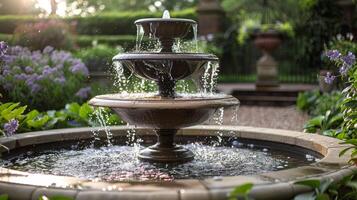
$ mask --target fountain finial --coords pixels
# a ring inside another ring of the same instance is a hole
[[[162,18],[165,19],[170,19],[171,17],[170,16],[170,12],[168,10],[164,10]]]

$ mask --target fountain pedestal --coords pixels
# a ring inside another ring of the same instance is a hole
[[[189,150],[175,144],[174,139],[178,129],[156,129],[157,139],[157,143],[154,145],[144,149],[140,151],[139,156],[140,159],[146,161],[152,162],[173,163],[171,162],[180,163],[190,161],[194,159],[194,154]]]

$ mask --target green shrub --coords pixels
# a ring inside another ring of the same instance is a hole
[[[343,97],[342,93],[338,91],[334,91],[331,93],[321,93],[317,90],[313,91],[310,91],[299,93],[297,100],[297,108],[303,111],[307,111],[309,115],[314,117],[316,116],[323,115],[329,110],[336,108],[340,105],[343,98]]]
[[[35,16],[27,15],[2,15],[4,16],[0,16],[0,33],[9,34],[13,34],[17,26],[27,23],[34,23],[43,20]]]
[[[4,41],[8,43],[8,44],[12,44],[13,42],[13,34],[0,34],[0,41]]]
[[[47,46],[51,46],[57,49],[73,49],[74,43],[69,27],[66,23],[58,20],[50,20],[34,23],[29,23],[21,25],[16,28],[14,32],[14,42],[18,45],[24,46],[28,47],[33,50],[42,50]]]
[[[162,13],[154,13],[146,11],[141,11],[139,12],[113,12],[101,13],[93,16],[83,17],[69,17],[64,19],[68,23],[72,25],[77,25],[77,34],[90,35],[96,34],[109,35],[136,35],[136,26],[134,25],[134,21],[141,18],[157,17],[161,17]],[[32,23],[44,20],[35,16],[27,16],[7,15],[5,16],[0,16],[0,33],[5,33],[9,34],[13,33],[17,26],[27,23]],[[196,14],[194,9],[186,9],[184,10],[170,13],[172,17],[196,19]]]
[[[113,56],[114,56],[120,52],[124,52],[123,51],[121,47],[113,48],[115,47],[110,47],[106,45],[97,45],[89,48],[81,49],[76,53],[76,57],[80,58],[85,64],[91,72],[100,71],[105,71],[109,70],[108,66],[111,66]]]
[[[120,46],[126,51],[130,51],[131,50],[135,47],[136,41],[136,36],[134,35],[77,35],[73,37],[73,38],[76,45],[82,48],[92,47],[94,43],[95,44],[101,45],[101,44],[113,47]],[[9,44],[12,45],[19,45],[13,39],[13,34],[0,34],[0,41],[5,41]]]
[[[9,103],[0,104],[0,133],[6,136],[10,136],[16,133],[20,133],[24,132],[46,130],[50,129],[65,128],[77,127],[96,126],[100,126],[100,122],[98,120],[98,113],[94,108],[90,106],[86,103],[80,105],[76,103],[67,104],[63,109],[57,111],[53,110],[42,112],[35,110],[31,110],[26,112],[28,106],[22,106],[18,103],[13,103],[9,102]],[[123,123],[118,116],[114,114],[108,109],[103,109],[102,114],[108,117],[107,120],[108,125],[119,125]]]
[[[93,43],[101,44],[110,46],[114,47],[116,46],[120,46],[124,48],[126,50],[130,50],[134,48],[135,46],[136,40],[136,36],[134,35],[79,35],[75,38],[76,40],[76,44],[81,47],[89,47],[93,46]]]

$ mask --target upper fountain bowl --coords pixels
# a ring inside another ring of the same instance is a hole
[[[135,22],[136,25],[140,25],[143,27],[144,33],[145,35],[154,37],[155,38],[164,39],[168,39],[183,38],[189,33],[192,26],[198,24],[193,20],[188,19],[172,18],[148,18],[144,19],[140,19],[136,21]]]

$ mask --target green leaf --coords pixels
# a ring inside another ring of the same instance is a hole
[[[346,102],[345,101],[344,105],[351,108],[357,108],[357,100],[350,100]]]
[[[8,113],[3,115],[4,118],[9,121],[9,120],[17,118],[21,118],[20,117],[24,112],[26,110],[27,106],[24,106],[13,110]]]
[[[28,126],[36,129],[42,129],[42,127],[44,127],[46,123],[50,120],[50,117],[47,115],[43,116],[43,117],[31,120],[28,120],[27,123]]]
[[[325,179],[320,182],[319,191],[320,193],[324,193],[333,182],[334,181],[330,178],[326,179]]]
[[[86,121],[89,120],[90,116],[93,112],[93,108],[86,103],[84,103],[80,108],[79,112],[79,116]]]
[[[321,183],[319,180],[311,179],[307,180],[304,180],[295,182],[294,184],[306,186],[310,187],[314,189],[316,189],[320,187]]]
[[[339,157],[343,156],[348,150],[355,148],[356,147],[349,147],[344,149],[339,153]]]
[[[8,200],[8,195],[7,194],[4,194],[0,195],[0,200]]]
[[[25,121],[31,120],[39,116],[40,113],[36,110],[33,110],[28,113],[26,115]]]
[[[346,186],[347,186],[354,189],[355,190],[357,190],[357,181],[351,181],[347,183],[346,182]]]
[[[13,104],[14,103],[8,102],[10,103],[1,104],[0,107],[0,112],[1,112],[5,109],[9,107],[9,106]]]
[[[74,114],[78,114],[81,106],[77,103],[70,103],[72,104],[67,104],[66,106],[66,110],[67,110],[72,113]]]
[[[326,194],[319,194],[316,196],[316,200],[330,200],[329,196]]]
[[[237,199],[237,196],[247,196],[247,195],[251,190],[253,188],[253,184],[251,183],[247,183],[245,184],[244,184],[234,188],[234,190],[229,194],[229,198],[232,199]]]

